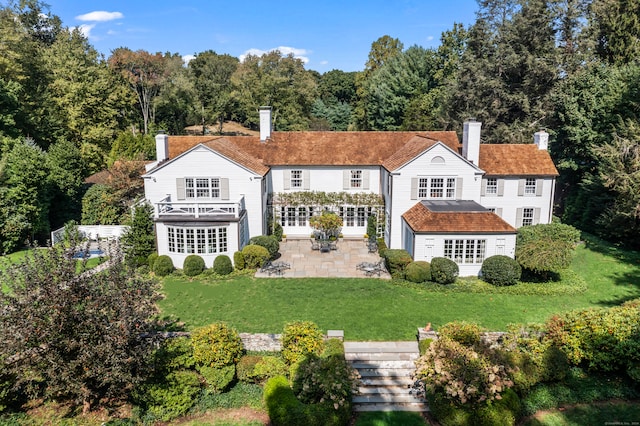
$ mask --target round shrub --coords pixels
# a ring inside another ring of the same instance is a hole
[[[481,339],[480,336],[481,330],[480,326],[474,323],[470,323],[463,321],[453,321],[455,322],[448,323],[439,328],[440,337],[446,337],[463,345],[467,346],[471,346],[479,344]]]
[[[220,393],[226,390],[234,380],[236,370],[235,365],[229,365],[217,368],[213,367],[202,366],[197,369],[203,377],[209,389],[216,393]]]
[[[491,284],[498,286],[507,286],[516,284],[519,279],[520,279],[522,271],[521,267],[516,260],[504,255],[497,255],[486,258],[482,264],[481,271],[482,279]]]
[[[251,269],[256,269],[262,266],[270,257],[269,253],[267,249],[261,246],[251,244],[244,247],[242,251],[245,261],[245,267]]]
[[[432,280],[437,283],[442,284],[449,284],[454,283],[459,273],[459,268],[457,264],[452,260],[447,258],[441,257],[436,257],[431,260],[431,272]]]
[[[147,259],[147,263],[149,267],[150,270],[153,270],[156,259],[157,261],[158,255],[158,254],[154,252],[149,255]]]
[[[236,374],[239,381],[246,383],[256,383],[256,379],[254,371],[256,365],[262,358],[261,356],[253,355],[246,355],[242,356],[240,360],[236,366]]]
[[[233,259],[235,267],[238,270],[243,270],[245,267],[245,260],[243,255],[241,251],[236,251],[235,253],[234,251]]]
[[[277,238],[273,235],[266,236],[257,236],[253,237],[249,240],[249,244],[261,246],[267,249],[271,258],[275,257],[279,250],[279,243]]]
[[[431,281],[431,270],[429,262],[423,261],[414,261],[407,265],[405,272],[405,279],[412,282],[416,283],[420,283],[428,281]]]
[[[383,256],[385,260],[386,266],[390,274],[395,278],[404,278],[405,270],[406,266],[412,262],[412,257],[406,250],[402,249],[388,249],[384,251]]]
[[[324,346],[323,334],[315,323],[308,321],[298,321],[286,324],[282,336],[282,354],[287,363],[291,365],[300,361],[310,354],[318,356],[322,353]]]
[[[196,276],[202,273],[205,268],[205,264],[204,259],[200,256],[195,254],[191,254],[186,257],[183,264],[183,271],[185,275],[190,276]]]
[[[278,241],[282,241],[283,233],[283,229],[280,223],[275,223],[273,231],[273,235],[277,240]]]
[[[254,376],[258,383],[264,383],[269,379],[281,375],[286,375],[288,371],[286,364],[282,358],[278,356],[264,356],[261,360],[257,362],[254,368]]]
[[[166,276],[170,274],[174,270],[174,266],[171,258],[167,255],[158,256],[158,257],[154,263],[153,270],[154,273],[159,276]]]
[[[213,265],[213,269],[216,274],[221,275],[227,275],[233,272],[233,266],[230,258],[226,255],[218,255],[214,260]]]
[[[243,349],[243,344],[237,332],[223,323],[216,323],[196,329],[192,332],[191,337],[193,348],[193,355],[194,359],[198,365],[207,367],[220,368],[237,363],[240,359]]]

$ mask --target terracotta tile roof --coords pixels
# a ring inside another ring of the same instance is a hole
[[[539,150],[535,144],[480,144],[479,167],[486,172],[487,175],[530,175],[535,176],[558,176],[558,172],[548,152],[544,150]]]
[[[423,233],[516,233],[516,229],[511,226],[496,214],[486,210],[480,211],[448,211],[436,212],[432,211],[424,204],[421,202],[415,205],[402,215],[404,219],[414,232]]]
[[[238,164],[247,168],[263,176],[268,173],[269,168],[260,161],[246,152],[239,148],[226,137],[219,137],[221,138],[202,143],[206,146]]]

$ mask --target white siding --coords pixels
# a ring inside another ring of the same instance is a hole
[[[350,166],[346,167],[324,166],[293,166],[287,167],[275,166],[271,168],[271,180],[273,185],[272,189],[274,193],[292,191],[298,191],[303,190],[329,192],[353,192],[380,193],[380,167],[376,166]],[[362,170],[368,178],[368,183],[363,179],[363,184],[368,184],[368,190],[366,187],[345,189],[345,181],[349,181],[344,177],[350,174],[350,170]],[[290,174],[291,170],[303,170],[303,188],[293,188],[285,186],[285,182],[291,182],[286,179]]]

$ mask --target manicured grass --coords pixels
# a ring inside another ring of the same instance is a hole
[[[23,260],[31,250],[23,250],[18,252],[12,253],[8,255],[4,255],[0,256],[0,270],[4,270],[9,266],[13,264],[17,263]]]
[[[424,418],[419,413],[407,412],[365,412],[359,414],[355,423],[355,426],[419,426],[427,424]]]
[[[553,314],[580,308],[615,305],[640,296],[640,256],[636,253],[617,250],[592,239],[587,244],[578,247],[572,269],[586,281],[587,290],[574,294],[550,295],[523,295],[485,292],[477,293],[439,287],[437,292],[417,285],[399,285],[389,281],[374,279],[301,279],[287,278],[257,279],[246,276],[225,280],[200,279],[192,280],[178,276],[169,276],[162,281],[166,298],[159,303],[163,316],[174,316],[189,329],[218,321],[225,321],[239,331],[280,333],[285,323],[294,320],[312,320],[323,329],[343,329],[347,339],[380,340],[414,339],[417,328],[429,323],[436,327],[455,320],[475,321],[489,330],[505,330],[510,323],[543,323]]]
[[[610,401],[612,402],[601,403],[593,405],[581,405],[574,407],[540,413],[524,422],[523,426],[558,426],[581,425],[637,425],[640,420],[640,404],[629,402],[622,402]]]

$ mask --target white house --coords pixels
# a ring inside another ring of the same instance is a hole
[[[430,260],[434,257],[447,257],[459,263],[461,275],[477,275],[484,258],[497,254],[514,255],[516,228],[525,225],[550,222],[557,171],[547,151],[548,133],[539,131],[534,137],[535,143],[524,145],[489,145],[480,143],[480,122],[465,122],[462,145],[454,132],[271,132],[271,109],[261,108],[261,136],[156,136],[157,161],[147,166],[144,178],[146,199],[154,206],[158,252],[171,256],[176,266],[181,266],[186,256],[193,253],[201,255],[209,267],[220,253],[229,256],[246,245],[250,237],[269,233],[277,222],[289,238],[310,238],[309,218],[328,209],[342,216],[344,238],[362,238],[366,231],[367,219],[372,215],[377,219],[378,233],[390,248],[404,248],[417,260]]]

